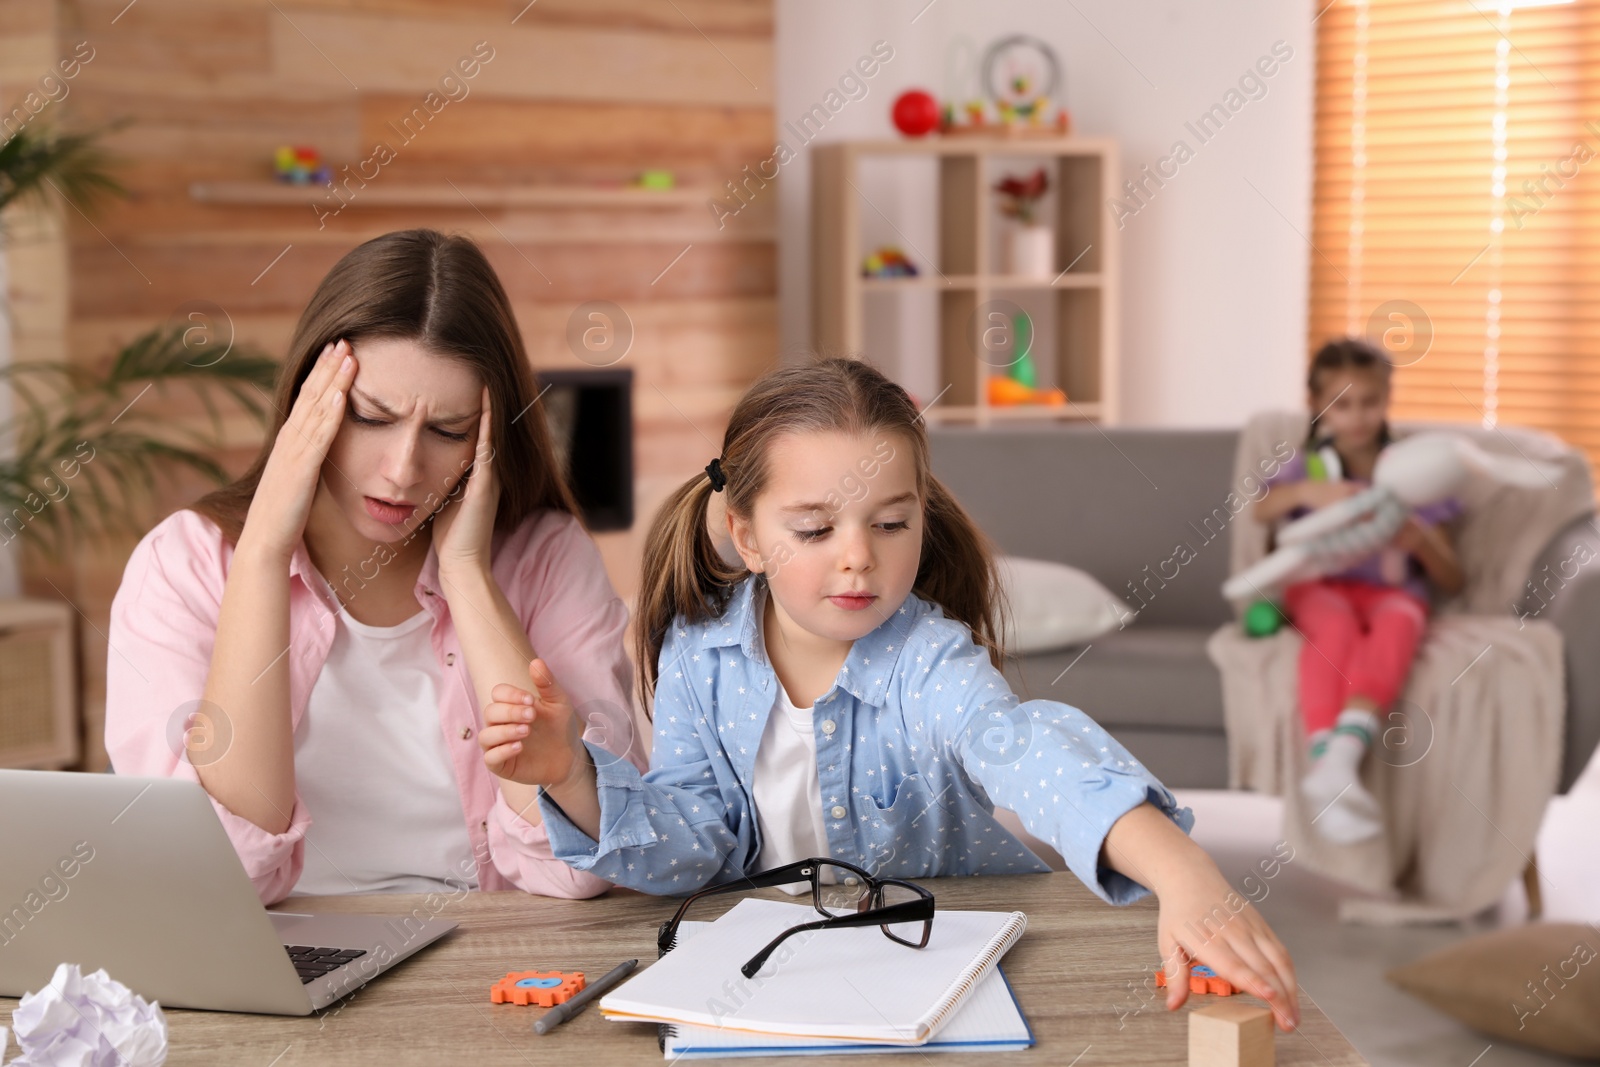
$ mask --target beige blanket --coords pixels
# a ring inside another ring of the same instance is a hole
[[[1466,514],[1452,526],[1468,584],[1460,595],[1438,605],[1401,698],[1385,722],[1363,769],[1363,781],[1385,810],[1384,835],[1351,847],[1330,844],[1318,835],[1295,787],[1307,768],[1296,690],[1300,636],[1290,627],[1261,640],[1247,637],[1236,623],[1218,629],[1207,648],[1221,673],[1230,759],[1230,785],[1285,797],[1285,838],[1295,849],[1295,862],[1369,892],[1340,904],[1343,920],[1386,924],[1470,917],[1495,903],[1532,857],[1537,830],[1559,777],[1565,697],[1561,634],[1549,622],[1517,619],[1514,610],[1535,557],[1561,528],[1594,509],[1589,469],[1582,455],[1549,435],[1516,428],[1494,430],[1417,424],[1396,426],[1397,436],[1423,429],[1459,430],[1488,452],[1556,462],[1564,474],[1543,490],[1518,489],[1478,478],[1459,495]],[[1303,449],[1307,418],[1303,413],[1268,413],[1252,420],[1241,435],[1233,482],[1249,494],[1261,459]],[[1231,568],[1236,573],[1263,556],[1269,532],[1244,510],[1231,526]]]

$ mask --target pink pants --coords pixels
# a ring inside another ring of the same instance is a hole
[[[1326,578],[1291,585],[1285,592],[1285,610],[1305,639],[1299,658],[1299,698],[1307,736],[1333,727],[1338,715],[1352,697],[1366,697],[1378,704],[1380,718],[1401,692],[1427,621],[1429,606],[1408,591],[1355,580]]]

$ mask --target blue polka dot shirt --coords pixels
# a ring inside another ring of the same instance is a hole
[[[1019,700],[964,624],[945,617],[941,608],[912,595],[874,631],[855,642],[832,687],[814,705],[813,727],[828,853],[881,876],[908,877],[1042,872],[1050,869],[993,817],[996,805],[1013,810],[1031,833],[1054,846],[1081,881],[1109,903],[1128,903],[1147,894],[1145,887],[1100,863],[1101,847],[1112,823],[1147,799],[1187,832],[1194,818],[1126,749],[1077,708],[1050,700]],[[682,894],[755,871],[762,844],[751,782],[758,746],[780,682],[765,657],[760,631],[765,583],[753,576],[740,583],[720,618],[671,627],[660,654],[651,767],[647,774],[592,742],[601,812],[599,841],[575,826],[547,795],[539,801],[554,854],[572,867],[647,893]]]

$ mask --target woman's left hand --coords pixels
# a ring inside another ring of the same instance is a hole
[[[440,510],[434,520],[433,542],[438,558],[441,572],[478,568],[487,571],[491,557],[491,543],[500,495],[499,484],[493,461],[492,418],[489,390],[485,386],[482,396],[482,406],[473,467],[463,479],[465,483]]]

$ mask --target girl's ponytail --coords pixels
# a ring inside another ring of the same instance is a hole
[[[1004,653],[1001,621],[1007,609],[993,549],[985,535],[942,483],[929,472],[926,476],[924,518],[925,525],[920,566],[914,587],[914,593],[941,606],[948,617],[968,625],[974,642],[987,651],[995,668],[1002,669]]]
[[[697,474],[678,488],[662,506],[652,522],[643,550],[641,585],[636,613],[640,651],[637,672],[640,699],[649,716],[659,668],[658,659],[669,627],[680,614],[691,622],[719,616],[735,586],[747,573],[743,567],[728,564],[718,552],[707,527],[707,510],[713,487],[708,474]]]

